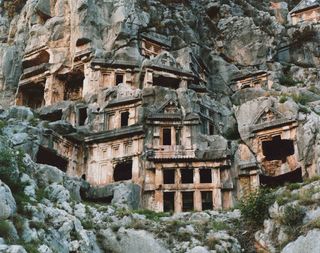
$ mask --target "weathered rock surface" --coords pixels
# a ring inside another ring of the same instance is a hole
[[[0,200],[1,198],[0,205],[0,220],[4,220],[9,218],[10,217],[15,213],[16,209],[16,204],[15,200],[12,195],[10,188],[4,183],[0,180]]]

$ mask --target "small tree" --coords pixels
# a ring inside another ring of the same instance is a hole
[[[264,188],[260,188],[244,197],[240,199],[239,208],[245,220],[250,223],[256,225],[262,225],[264,220],[268,217],[268,209],[270,205],[274,202],[275,198],[274,194],[268,189]]]

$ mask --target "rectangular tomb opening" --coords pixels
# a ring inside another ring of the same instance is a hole
[[[174,184],[175,182],[175,170],[173,169],[166,169],[168,170],[164,170],[163,173],[163,180],[164,184]]]
[[[115,80],[116,79],[115,81],[116,85],[116,86],[124,82],[124,74],[116,74]]]
[[[129,112],[127,111],[123,112],[121,114],[121,127],[124,127],[129,125]]]
[[[68,164],[68,160],[65,158],[64,158],[53,151],[47,148],[40,146],[38,151],[37,154],[36,159],[37,163],[50,165],[56,167],[62,171],[65,172],[67,171]]]
[[[193,211],[194,207],[194,196],[193,198],[194,192],[192,191],[188,192],[182,192],[182,211],[184,212]]]
[[[87,118],[87,107],[81,107],[83,108],[79,108],[78,111],[78,125],[80,126],[84,126]]]
[[[163,131],[162,140],[162,144],[165,145],[170,145],[172,144],[171,129],[172,128],[164,128]]]
[[[84,80],[84,76],[83,72],[79,71],[74,72],[76,73],[69,74],[65,76],[64,75],[62,80],[66,81],[65,82],[64,100],[69,100],[74,101],[79,100],[82,98],[83,84]]]
[[[173,212],[174,210],[174,201],[175,193],[173,192],[164,192],[163,195],[163,208],[164,212]]]
[[[56,110],[56,111],[41,115],[40,116],[41,119],[44,120],[52,122],[58,121],[62,119],[62,114],[63,116],[62,110]]]
[[[285,162],[287,157],[294,154],[294,148],[293,141],[291,140],[281,139],[281,136],[277,136],[273,137],[271,141],[263,141],[262,144],[262,148],[263,154],[265,157],[267,161],[280,160],[284,163]]]
[[[202,191],[201,194],[202,205],[202,209],[203,211],[205,210],[209,210],[213,209],[213,202],[212,195],[212,191]]]
[[[180,84],[180,80],[177,78],[169,77],[161,75],[158,75],[154,74],[153,79],[153,85],[158,86],[166,87],[174,89],[178,89]]]
[[[41,85],[36,84],[38,85],[29,85],[26,87],[21,87],[20,90],[22,97],[22,105],[27,106],[33,109],[35,109],[39,108],[44,105],[44,89],[43,85],[39,84]]]
[[[202,167],[199,171],[200,175],[200,183],[212,183],[212,173],[211,169],[203,168]]]
[[[182,169],[180,170],[181,176],[181,183],[184,184],[188,184],[193,183],[193,169]]]
[[[132,160],[128,160],[130,161],[120,162],[115,166],[114,171],[113,178],[114,176],[114,181],[120,181],[131,180],[132,178]]]

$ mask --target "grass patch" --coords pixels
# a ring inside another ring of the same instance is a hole
[[[286,96],[281,96],[279,99],[279,103],[285,103],[288,99],[288,97]]]
[[[308,101],[308,99],[306,95],[300,94],[294,94],[293,93],[292,98],[295,102],[300,104],[302,105],[306,105],[306,104]]]
[[[212,224],[212,229],[215,231],[228,230],[230,228],[229,225],[224,222],[220,221],[213,221]]]
[[[155,212],[150,210],[143,209],[134,211],[133,212],[138,214],[145,215],[146,218],[150,220],[157,221],[161,220],[159,219],[163,217],[168,217],[172,214],[168,213],[162,212]]]
[[[284,74],[280,76],[279,81],[280,85],[286,86],[289,87],[294,86],[299,83],[298,81],[294,80],[292,76],[289,74]]]
[[[296,183],[292,183],[290,184],[289,184],[286,186],[288,190],[289,189],[291,191],[298,189],[300,189],[301,185],[302,184]]]

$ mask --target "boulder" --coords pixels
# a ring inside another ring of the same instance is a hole
[[[16,212],[16,203],[14,198],[12,195],[10,188],[0,180],[0,220],[8,219],[10,217]]]
[[[49,185],[52,183],[62,183],[64,178],[64,173],[60,170],[57,168],[53,166],[41,164],[39,164],[39,167],[37,171],[36,172],[36,176],[37,180],[40,185],[45,186]]]
[[[312,253],[316,253],[320,252],[320,240],[319,242],[320,235],[320,231],[319,229],[315,229],[310,231],[309,231],[306,236],[301,236],[296,240],[295,241],[288,244],[281,252],[282,253],[298,253],[305,252]]]
[[[112,204],[114,204],[120,206],[127,206],[132,209],[138,209],[140,204],[140,197],[141,187],[138,185],[130,183],[129,184],[123,183],[120,184],[114,187],[114,191],[113,195]]]
[[[13,106],[9,108],[8,113],[8,118],[14,118],[20,120],[26,120],[28,121],[34,118],[34,115],[30,108],[22,106]]]

